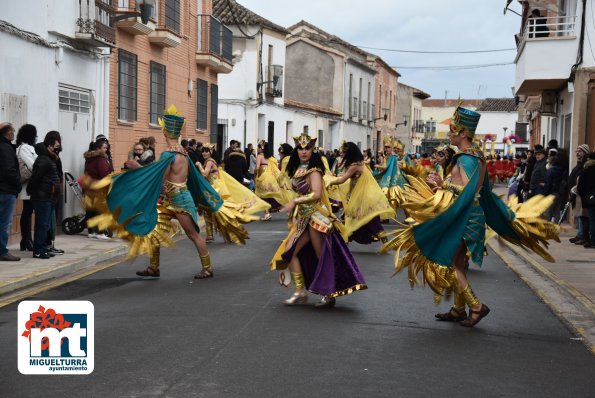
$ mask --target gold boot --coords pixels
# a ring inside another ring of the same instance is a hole
[[[460,325],[467,327],[472,327],[476,325],[481,319],[489,314],[490,310],[486,305],[481,303],[475,295],[469,284],[463,289],[462,294],[465,302],[469,307],[469,315],[467,319],[460,322]],[[479,310],[474,310],[473,307],[478,307],[479,305]]]
[[[209,242],[214,240],[214,233],[213,220],[212,222],[213,217],[212,213],[208,213],[205,217],[206,232],[207,238],[206,236],[206,241]]]
[[[159,268],[160,264],[160,248],[156,246],[153,250],[153,252],[150,256],[150,265],[145,270],[136,272],[136,275],[140,276],[144,278],[160,278],[160,272]]]
[[[300,272],[296,273],[290,272],[291,279],[296,289],[301,289],[299,292],[297,291],[288,299],[283,302],[289,306],[293,306],[307,303],[308,297],[307,293],[305,290],[305,282],[303,274]]]
[[[196,279],[204,279],[213,277],[213,272],[211,267],[211,263],[210,254],[206,254],[205,256],[199,256],[201,262],[202,268],[200,272],[193,277]]]

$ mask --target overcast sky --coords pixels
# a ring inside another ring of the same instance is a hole
[[[515,47],[514,36],[520,29],[520,17],[510,12],[503,16],[504,0],[275,0],[238,0],[239,3],[258,14],[286,28],[303,19],[355,45],[389,49],[434,51],[489,50]],[[464,70],[421,70],[397,68],[401,76],[400,81],[429,93],[434,99],[444,98],[446,90],[448,98],[463,98],[512,97],[511,88],[514,84],[514,64],[487,68]],[[367,49],[363,49],[367,51],[379,55],[391,66],[434,66],[471,65],[514,62],[516,51],[473,54],[410,54]],[[514,1],[510,8],[520,12],[519,2]]]

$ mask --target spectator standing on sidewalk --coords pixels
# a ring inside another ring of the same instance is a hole
[[[595,152],[591,152],[588,159],[585,163],[584,169],[578,180],[577,191],[581,198],[583,208],[586,208],[588,212],[589,224],[589,236],[585,236],[585,240],[589,239],[584,245],[585,248],[595,248]]]
[[[536,161],[532,172],[530,181],[529,186],[529,196],[531,197],[536,195],[545,193],[546,181],[547,177],[546,160],[545,149],[539,149],[535,151],[535,155]]]
[[[50,222],[50,227],[46,241],[49,251],[54,254],[64,254],[64,250],[57,249],[54,245],[58,220],[61,220],[62,208],[61,206],[62,202],[62,190],[60,189],[54,199],[54,205],[52,208],[52,212]],[[64,186],[64,175],[61,160],[59,155],[62,150],[62,141],[60,133],[57,131],[49,131],[44,138],[44,143],[50,142],[54,140],[58,142],[53,151],[57,158],[54,160],[56,164],[58,175],[60,182],[60,187]]]
[[[8,252],[7,248],[9,232],[13,217],[16,203],[16,199],[21,189],[21,185],[19,168],[19,164],[15,148],[12,143],[15,133],[14,127],[9,123],[0,123],[0,228],[0,261],[18,261],[21,259],[13,255]]]
[[[31,197],[32,202],[35,215],[35,228],[33,246],[33,258],[48,259],[55,255],[50,251],[46,241],[51,225],[52,210],[56,199],[59,195],[61,185],[56,164],[57,156],[54,151],[60,144],[58,140],[45,137],[44,143],[39,143],[35,145],[35,150],[38,156],[35,161],[31,178],[27,186],[27,192]]]
[[[575,217],[575,221],[577,229],[576,237],[570,238],[570,242],[580,245],[584,245],[589,239],[589,221],[587,209],[583,209],[582,203],[580,195],[577,195],[577,182],[584,169],[584,165],[589,155],[590,151],[589,146],[585,144],[577,146],[576,152],[577,164],[571,172],[568,181],[568,187],[570,187],[571,196],[570,198]]]
[[[566,193],[561,191],[566,190],[562,184],[564,178],[563,171],[559,163],[559,160],[557,156],[550,156],[547,160],[546,170],[547,168],[546,180],[545,195],[555,195],[555,200],[551,207],[546,212],[546,218],[553,223],[558,223],[560,215],[560,209],[562,198],[562,196]]]
[[[37,137],[37,132],[36,127],[30,124],[25,124],[19,130],[16,142],[22,188],[19,194],[18,198],[22,200],[23,205],[20,220],[20,228],[21,234],[20,251],[33,251],[32,226],[32,221],[33,207],[29,196],[26,191],[27,184],[32,174],[33,166],[37,156],[34,147]]]
[[[84,171],[85,175],[93,181],[97,181],[102,179],[114,171],[109,162],[107,153],[108,149],[108,143],[104,141],[97,141],[91,144],[88,151],[84,153],[85,162]],[[88,238],[104,240],[110,240],[106,233],[101,233],[95,228],[88,228]],[[85,219],[87,220],[99,214],[96,212],[91,210],[87,210]],[[135,161],[130,160],[125,163],[128,168],[137,168],[132,166],[130,163]]]
[[[96,137],[95,142],[99,144],[103,143],[107,143],[107,148],[106,155],[111,168],[114,169],[113,165],[113,161],[111,151],[111,144],[110,144],[108,139],[105,135],[101,134],[100,134]],[[155,139],[152,137],[148,137],[147,140],[149,146],[153,152],[153,156],[155,156],[154,147],[155,143]]]

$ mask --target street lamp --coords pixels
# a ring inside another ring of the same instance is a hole
[[[132,17],[140,17],[143,24],[147,24],[152,14],[152,10],[154,5],[154,0],[137,0],[137,4],[139,7],[140,12],[127,12],[120,15],[115,16],[111,18],[112,23]]]
[[[397,123],[395,126],[395,128],[398,128],[398,126],[402,125],[406,127],[407,125],[407,120],[403,120],[405,121],[401,123]]]
[[[375,122],[378,120],[382,120],[387,121],[388,115],[386,114],[384,114],[384,116],[377,118],[376,118],[372,121]]]

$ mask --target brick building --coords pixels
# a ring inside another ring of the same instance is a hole
[[[157,153],[166,147],[157,119],[170,104],[174,104],[187,120],[181,137],[205,142],[211,140],[211,134],[216,135],[218,94],[217,73],[229,73],[232,69],[231,56],[231,31],[212,16],[212,0],[193,1],[187,0],[158,0],[149,24],[142,24],[139,17],[132,17],[116,23],[116,37],[117,49],[112,53],[110,75],[109,133],[115,169],[122,167],[132,146],[140,137],[153,136],[157,139]],[[133,12],[136,6],[133,0],[119,0],[118,13]]]

